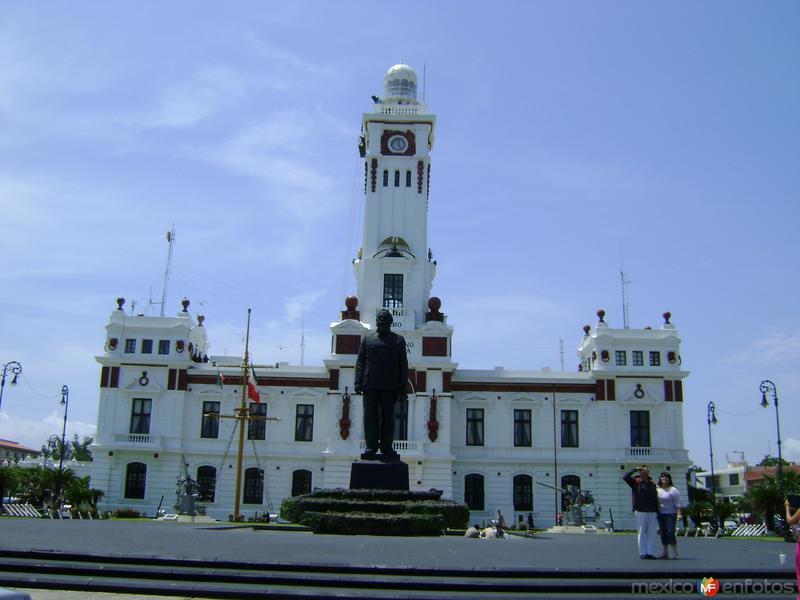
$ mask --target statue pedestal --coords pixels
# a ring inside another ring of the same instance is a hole
[[[352,463],[349,489],[399,490],[404,491],[409,491],[409,482],[408,465],[403,461],[391,462],[369,461],[359,460]]]

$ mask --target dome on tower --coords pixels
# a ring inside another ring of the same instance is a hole
[[[387,72],[384,78],[384,99],[387,101],[393,101],[411,103],[417,103],[417,77],[415,71],[408,64],[400,63],[391,67]]]

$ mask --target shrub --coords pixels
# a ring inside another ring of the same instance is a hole
[[[409,535],[435,535],[445,528],[464,528],[469,520],[469,510],[465,504],[449,500],[442,500],[440,491],[420,492],[378,490],[335,490],[318,490],[313,493],[283,499],[281,506],[281,516],[286,520],[308,526],[318,533]]]
[[[113,516],[117,518],[138,518],[142,515],[140,512],[134,509],[125,508],[121,508],[114,511]]]

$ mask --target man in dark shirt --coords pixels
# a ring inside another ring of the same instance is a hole
[[[657,531],[658,495],[656,484],[649,476],[649,468],[645,465],[641,465],[626,473],[623,478],[633,491],[633,508],[636,514],[638,534],[638,549],[641,559],[655,559]],[[638,472],[638,476],[634,478],[633,474]]]
[[[361,459],[370,460],[397,461],[399,457],[392,447],[394,431],[394,414],[395,404],[398,399],[405,399],[408,373],[407,352],[404,338],[390,330],[393,319],[390,311],[380,310],[376,319],[376,332],[368,334],[362,338],[355,369],[354,389],[357,394],[363,393],[365,449]]]

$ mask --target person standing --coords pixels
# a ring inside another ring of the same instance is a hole
[[[622,477],[631,488],[633,493],[633,508],[636,515],[638,534],[638,548],[641,559],[656,559],[654,555],[657,535],[658,492],[655,484],[649,475],[649,468],[645,465],[640,465],[627,473]],[[638,472],[638,477],[632,476]]]
[[[785,508],[786,526],[787,527],[791,528],[800,522],[800,508],[797,508],[793,514],[791,514],[791,507],[788,499],[786,499],[784,503]],[[796,548],[795,554],[796,554],[795,562],[796,576],[798,588],[800,592],[800,541],[796,537],[794,538],[799,542],[795,544]],[[798,596],[798,600],[800,600],[800,593]]]
[[[394,432],[394,413],[396,401],[405,399],[408,373],[407,350],[404,338],[390,330],[393,319],[391,313],[384,309],[378,312],[376,319],[376,332],[369,333],[362,338],[355,368],[354,391],[358,394],[363,394],[365,451],[360,457],[365,460],[399,461],[399,455],[392,448]]]
[[[682,505],[679,491],[674,487],[670,473],[662,472],[659,477],[659,481],[657,490],[658,496],[658,512],[657,516],[663,550],[661,558],[665,559],[669,558],[669,547],[673,546],[673,558],[678,559],[676,532],[677,519],[682,517]]]

